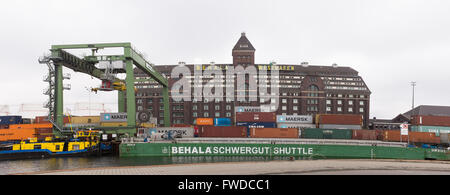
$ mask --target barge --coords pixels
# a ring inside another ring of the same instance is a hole
[[[247,156],[258,157],[288,157],[314,159],[394,159],[417,160],[450,160],[450,152],[445,149],[435,149],[415,148],[407,147],[407,143],[373,141],[351,140],[331,140],[299,139],[267,139],[245,138],[183,138],[170,141],[156,141],[144,142],[144,140],[136,138],[123,139],[119,151],[121,157],[182,157],[205,156],[239,156],[243,157]]]

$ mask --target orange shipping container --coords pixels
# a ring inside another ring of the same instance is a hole
[[[296,128],[251,128],[250,131],[250,137],[255,138],[299,138],[299,130]]]
[[[9,128],[11,129],[4,129],[0,130],[0,142],[5,141],[12,141],[27,140],[30,138],[35,138],[36,136],[36,129],[13,129]]]
[[[196,120],[197,124],[195,125],[204,126],[213,126],[214,124],[214,119],[212,118],[197,118],[197,122]]]
[[[413,116],[411,121],[413,125],[417,125],[432,126],[441,126],[450,127],[450,116]]]
[[[10,129],[29,129],[44,128],[44,129],[53,128],[53,125],[50,123],[44,123],[40,124],[24,124],[10,125]]]
[[[50,123],[48,119],[48,116],[39,116],[35,118],[35,123],[38,124],[46,124]],[[69,117],[67,116],[66,115],[63,119],[63,123],[65,124],[69,123]]]

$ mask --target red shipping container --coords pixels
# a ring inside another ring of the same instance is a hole
[[[377,132],[374,130],[353,130],[352,139],[357,140],[377,140]]]
[[[271,122],[276,123],[277,118],[276,117],[276,113],[260,112],[239,112],[237,113],[236,114],[236,122]]]
[[[220,137],[227,138],[242,138],[247,137],[247,128],[245,127],[225,127],[205,126],[201,126],[203,127],[199,127],[199,137],[217,137],[222,138]]]
[[[450,127],[450,116],[412,116],[412,122],[411,120],[412,125],[435,126],[441,126]]]
[[[51,128],[37,128],[36,131],[36,137],[39,139],[45,139],[47,137],[53,137],[53,129]]]
[[[255,138],[299,138],[299,129],[295,128],[251,128],[250,131],[250,137]]]
[[[362,115],[352,115],[334,114],[322,114],[318,116],[319,120],[318,121],[319,124],[326,124],[345,125],[361,125],[361,127],[363,123],[363,119]]]
[[[409,135],[402,135],[401,140],[401,142],[408,142],[408,138],[410,143],[417,143],[436,144],[440,144],[441,140],[440,139],[435,133],[421,132],[409,132]],[[384,137],[383,141],[396,142],[400,142],[400,131],[398,130],[384,130]]]

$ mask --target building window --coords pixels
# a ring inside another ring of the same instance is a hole
[[[198,117],[198,113],[196,112],[194,112],[193,115],[194,118],[197,118]]]
[[[330,107],[325,108],[327,109],[327,112],[331,112],[332,108]]]
[[[207,117],[205,118],[209,117],[209,113],[208,112],[204,112],[204,117]]]
[[[349,105],[353,105],[353,101],[351,100],[349,100],[348,103]]]
[[[337,111],[340,112],[342,112],[342,107],[337,107]]]
[[[282,106],[282,110],[285,111],[287,110],[287,106]]]
[[[220,106],[218,105],[216,105],[215,108],[215,110],[220,110]]]
[[[216,118],[220,118],[220,114],[221,116],[220,112],[216,112],[215,115]]]
[[[351,108],[348,108],[348,112],[353,112],[353,108],[349,107]]]
[[[330,100],[328,100],[326,101],[327,105],[331,105],[332,103],[332,101]]]
[[[360,105],[363,106],[364,106],[364,101],[360,101]]]
[[[285,104],[287,103],[287,99],[282,99],[282,103],[286,103]]]
[[[337,103],[338,105],[342,105],[342,100],[338,100]]]
[[[298,106],[293,106],[293,110],[296,111],[298,111]]]
[[[193,110],[198,110],[198,106],[197,105],[193,105]]]
[[[360,113],[364,113],[364,108],[361,108],[359,109]]]
[[[298,99],[293,99],[293,103],[296,104],[298,103]]]
[[[209,106],[208,105],[204,105],[204,110],[209,110]]]
[[[231,117],[233,115],[229,112],[227,112],[226,115],[226,117]]]

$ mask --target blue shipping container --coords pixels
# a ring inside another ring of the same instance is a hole
[[[22,116],[0,116],[0,125],[4,125],[17,124],[21,124],[22,120]]]
[[[250,135],[250,129],[253,128],[277,128],[277,123],[263,122],[240,122],[236,123],[236,126],[243,126],[247,127],[247,135]]]
[[[231,119],[229,118],[215,118],[214,121],[214,126],[231,126]]]

